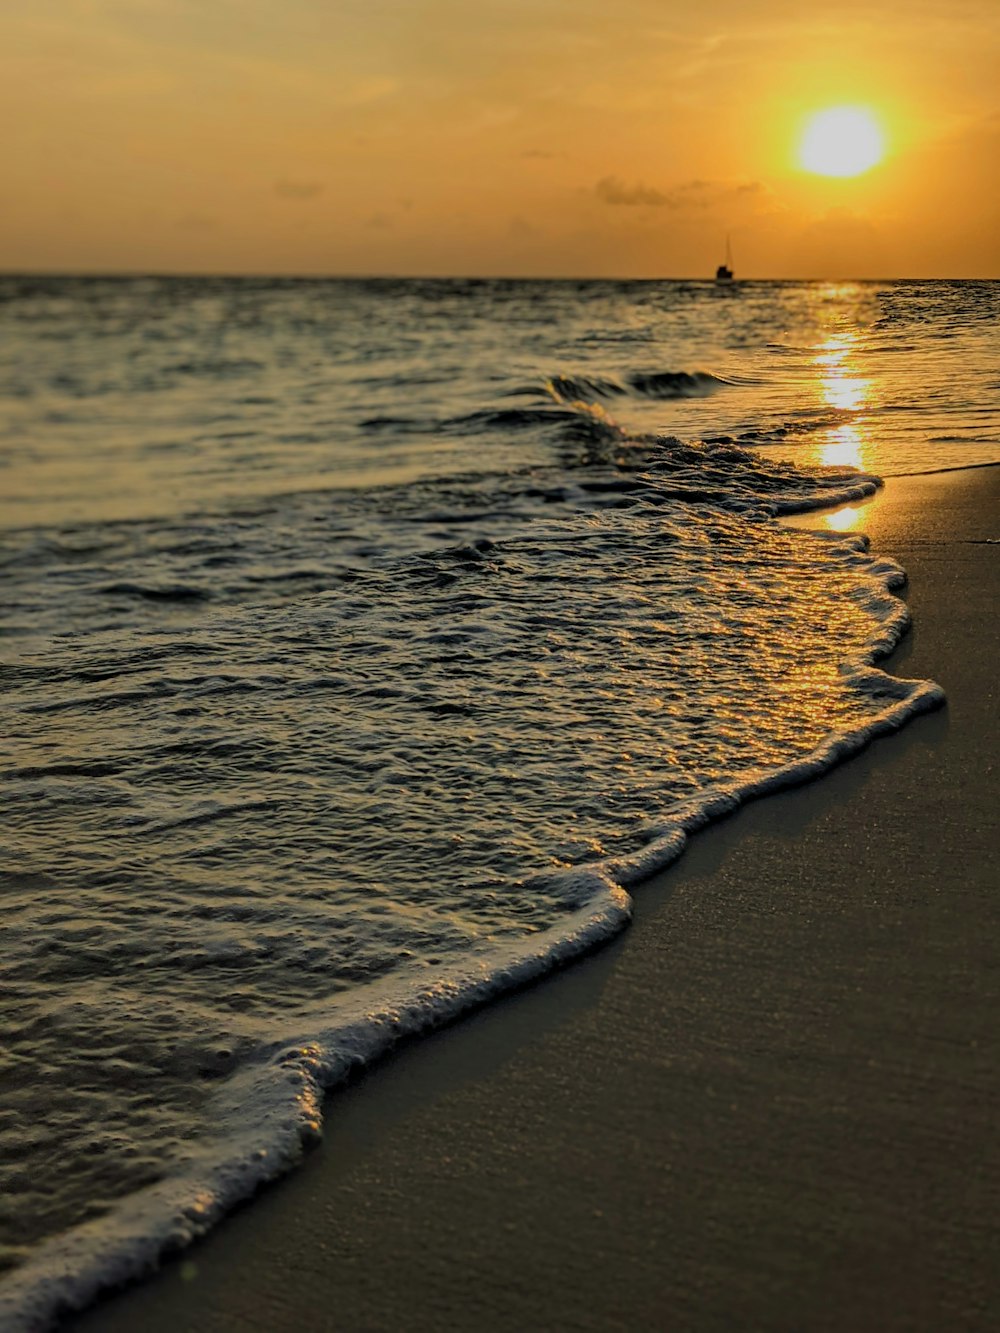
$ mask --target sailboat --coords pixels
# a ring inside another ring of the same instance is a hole
[[[725,283],[734,281],[734,273],[732,265],[732,257],[730,237],[727,233],[726,244],[726,258],[725,263],[718,266],[715,277],[716,282]]]

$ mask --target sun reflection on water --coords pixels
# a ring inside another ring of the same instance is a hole
[[[867,404],[869,397],[870,381],[862,379],[827,378],[821,381],[824,399],[830,406],[847,411],[858,410]]]
[[[864,462],[863,455],[865,439],[861,431],[856,425],[848,424],[828,430],[819,445],[819,462],[829,466],[849,466],[864,470]]]
[[[874,405],[873,381],[861,374],[857,364],[859,340],[856,330],[846,329],[832,334],[816,347],[812,360],[819,371],[818,385],[820,400],[823,405],[836,411],[862,414]],[[829,466],[850,466],[864,470],[868,466],[866,458],[868,440],[858,419],[829,427],[819,435],[817,449],[818,461]]]

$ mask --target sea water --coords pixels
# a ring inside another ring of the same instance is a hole
[[[883,476],[1000,462],[999,283],[801,284],[0,278],[4,743],[2,1194],[0,1312],[10,1326],[36,1327],[193,1238],[263,1181],[287,1169],[319,1131],[322,1094],[405,1035],[435,1025],[601,942],[628,922],[631,886],[678,855],[689,830],[750,796],[814,774],[942,697],[933,683],[895,680],[874,666],[905,629],[901,571],[855,538],[783,528],[776,514],[865,499]]]

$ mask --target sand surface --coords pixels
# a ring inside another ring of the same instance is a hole
[[[327,1104],[325,1142],[297,1174],[276,1185],[149,1283],[111,1298],[71,1325],[80,1333],[266,1330],[899,1330],[988,1329],[1000,1310],[997,949],[996,774],[1000,469],[892,481],[861,517],[875,547],[908,569],[916,630],[892,662],[897,674],[931,676],[944,685],[950,702],[811,786],[766,799],[698,835],[677,867],[637,891],[635,925],[611,947],[548,981],[407,1048]]]

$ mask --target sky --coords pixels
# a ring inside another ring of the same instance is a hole
[[[6,130],[0,162],[0,271],[697,277],[712,275],[730,236],[738,278],[1000,277],[1000,2],[994,0],[834,0],[814,6],[788,0],[153,0],[0,0],[0,110]],[[886,137],[884,160],[857,177],[833,178],[806,172],[796,150],[809,114],[845,104],[867,108]]]

